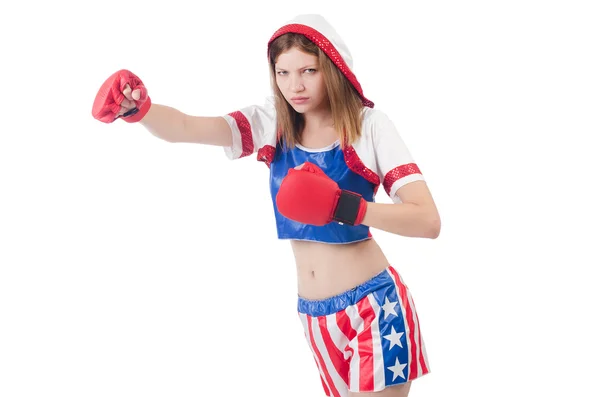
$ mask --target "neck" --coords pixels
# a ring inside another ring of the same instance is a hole
[[[335,130],[332,115],[328,109],[323,111],[314,111],[309,114],[304,114],[305,124],[302,132],[301,145],[308,147],[316,147],[320,148],[328,145],[338,139],[337,133]]]
[[[315,110],[309,113],[304,114],[305,130],[309,131],[316,130],[320,130],[333,127],[333,120],[331,112],[329,109],[323,109],[319,110]]]

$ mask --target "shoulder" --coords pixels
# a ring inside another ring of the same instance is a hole
[[[387,113],[380,109],[375,108],[363,107],[363,122],[368,123],[375,123],[383,121],[389,120],[389,117]]]
[[[366,137],[376,138],[378,135],[391,132],[393,133],[397,133],[397,131],[394,123],[390,116],[384,111],[377,109],[365,107],[363,111],[362,133]]]
[[[224,115],[227,118],[243,118],[247,119],[249,123],[260,121],[264,124],[274,124],[276,119],[276,110],[274,98],[267,97],[262,104],[255,104],[243,107]]]
[[[264,101],[262,105],[250,105],[236,110],[222,116],[228,123],[232,132],[232,145],[225,148],[225,152],[230,159],[235,159],[245,157],[258,151],[258,156],[260,161],[265,161],[266,152],[270,153],[275,146],[276,142],[277,115],[276,111],[275,100],[271,97],[267,97]]]
[[[382,130],[386,129],[385,126],[389,119],[386,113],[378,109],[367,107],[362,108],[362,121],[360,137],[352,143],[351,148],[348,152],[352,164],[358,164],[357,169],[368,169],[370,174],[375,175],[377,163],[377,153],[380,146],[379,142],[381,141],[380,134]]]
[[[363,114],[360,138],[353,144],[359,146],[375,146],[383,139],[391,135],[393,136],[398,134],[395,124],[389,115],[385,112],[379,109],[365,107],[363,110]]]

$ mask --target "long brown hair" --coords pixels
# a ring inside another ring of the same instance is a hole
[[[275,104],[277,116],[277,128],[281,135],[284,147],[290,148],[301,141],[301,136],[304,126],[304,116],[296,112],[287,101],[277,86],[276,79],[275,62],[281,53],[292,48],[297,48],[306,53],[317,56],[319,68],[324,74],[324,78],[329,103],[335,128],[341,141],[342,147],[352,144],[360,137],[363,114],[362,110],[364,105],[359,95],[351,84],[330,59],[319,47],[302,34],[287,33],[274,40],[269,47],[269,57],[271,76],[271,83],[275,97]]]

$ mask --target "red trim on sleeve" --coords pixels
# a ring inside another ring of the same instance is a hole
[[[228,114],[235,119],[237,126],[240,131],[242,144],[242,152],[240,158],[250,155],[254,152],[254,147],[252,135],[252,131],[250,123],[243,113],[239,111],[233,112]]]
[[[406,176],[413,174],[421,174],[421,171],[415,163],[409,163],[394,168],[388,172],[385,176],[383,184],[385,191],[389,195],[393,184],[398,180]]]
[[[266,163],[267,167],[269,167],[269,169],[272,161],[273,161],[275,154],[275,147],[274,147],[270,145],[266,145],[261,148],[258,151],[257,157],[257,161],[262,161]]]

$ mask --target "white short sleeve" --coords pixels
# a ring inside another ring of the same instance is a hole
[[[242,158],[257,152],[266,146],[274,146],[276,139],[276,114],[273,101],[270,98],[263,106],[253,105],[249,106],[222,116],[228,123],[232,132],[233,144],[228,147],[224,147],[225,154],[231,160]]]
[[[396,128],[394,124],[386,114],[380,111],[371,111],[372,122],[368,123],[371,129],[376,171],[386,192],[394,202],[400,202],[400,199],[395,194],[398,189],[408,183],[425,179],[405,143]]]

